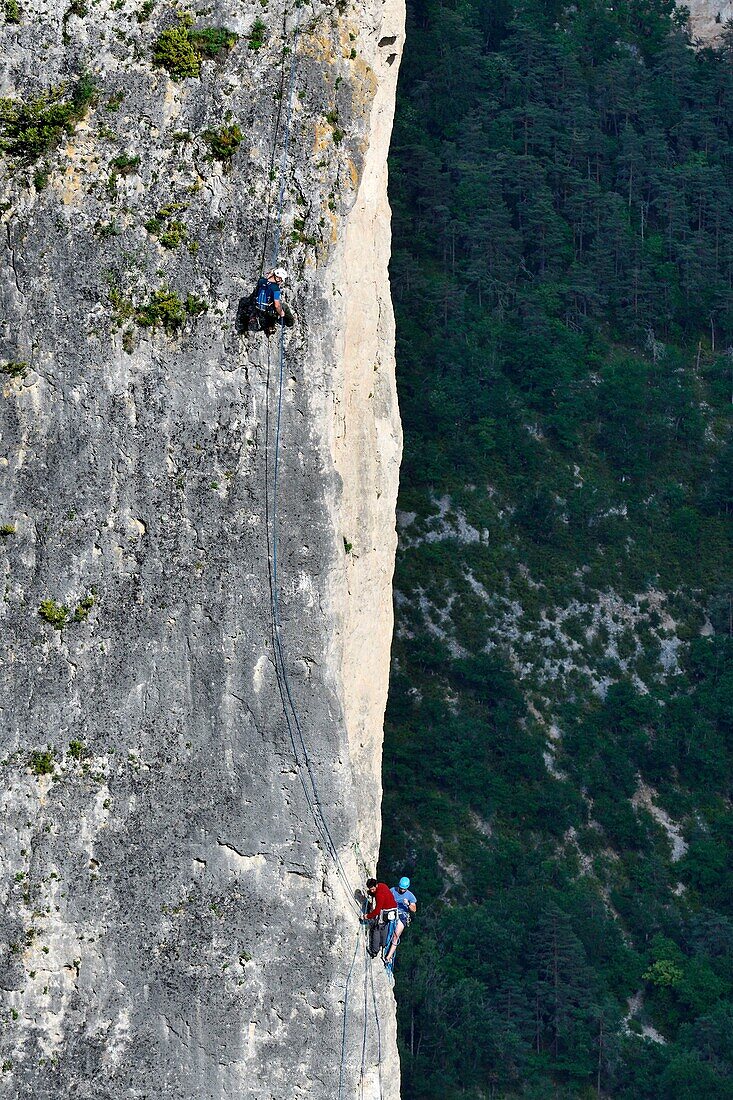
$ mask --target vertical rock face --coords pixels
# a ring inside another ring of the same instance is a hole
[[[705,43],[712,42],[719,37],[725,23],[733,19],[733,0],[690,0],[685,6],[690,10],[690,25],[694,38]]]
[[[404,28],[400,0],[273,10],[255,3],[222,3],[184,20],[163,4],[28,2],[15,23],[3,26],[0,281],[0,560],[3,569],[1,726],[3,742],[0,1095],[28,1098],[381,1097],[397,1100],[399,1088],[392,996],[380,967],[366,959],[350,892],[374,866],[379,840],[381,730],[391,633],[391,580],[400,435],[394,387],[393,324],[386,269],[389,248],[386,155]],[[280,340],[236,331],[237,303],[275,256],[289,268],[296,325]],[[270,581],[275,530],[282,669],[278,677]],[[158,61],[190,66],[176,81],[152,62],[161,35]]]

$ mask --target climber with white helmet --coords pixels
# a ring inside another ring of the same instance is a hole
[[[246,301],[249,312],[248,329],[263,330],[269,337],[274,331],[278,322],[289,327],[295,323],[292,312],[282,299],[282,291],[287,281],[287,271],[279,266],[267,272],[259,278],[255,289]]]
[[[417,900],[415,896],[410,890],[410,879],[404,875],[400,880],[397,887],[392,888],[391,892],[397,906],[397,918],[388,951],[385,960],[385,966],[389,969],[400,941],[401,934],[410,922],[412,914],[416,913],[417,905]]]

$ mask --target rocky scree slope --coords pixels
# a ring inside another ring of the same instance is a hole
[[[381,730],[391,631],[391,581],[400,432],[394,389],[392,316],[386,270],[390,242],[385,163],[404,22],[399,3],[278,8],[224,3],[203,10],[103,2],[6,4],[0,87],[0,372],[0,561],[3,575],[1,728],[3,732],[0,1095],[23,1097],[335,1097],[342,1077],[343,1095],[397,1096],[398,1082],[391,993],[380,973],[368,993],[364,953],[357,951],[347,1008],[343,995],[357,940],[355,915],[316,827],[286,725],[274,663],[268,551],[272,520],[278,368],[277,344],[237,332],[235,311],[273,251],[278,193],[284,184],[280,256],[291,270],[297,325],[285,338],[278,504],[278,588],[286,667],[315,782],[336,847],[351,883],[374,865],[379,839]],[[298,60],[291,101],[288,82],[294,49]]]

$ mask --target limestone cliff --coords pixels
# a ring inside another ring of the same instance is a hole
[[[725,23],[733,19],[733,0],[689,0],[684,6],[688,8],[690,13],[690,26],[694,39],[703,43],[714,42],[719,36]]]
[[[277,7],[249,1],[186,9],[159,2],[12,0],[6,4],[0,82],[0,215],[0,561],[2,569],[2,881],[0,1095],[25,1098],[175,1098],[399,1097],[393,999],[380,965],[366,960],[351,899],[333,864],[316,797],[351,891],[374,866],[379,840],[381,733],[391,635],[391,582],[400,437],[394,382],[386,159],[404,26],[401,0]],[[279,342],[237,330],[237,304],[276,252],[289,269],[297,323],[285,336],[281,431],[278,442]],[[276,675],[270,579],[274,522],[278,538],[277,592],[286,683]]]

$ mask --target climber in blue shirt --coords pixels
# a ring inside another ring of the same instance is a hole
[[[241,299],[238,316],[238,323],[243,325],[242,331],[264,331],[267,336],[271,335],[279,323],[291,328],[295,320],[292,311],[283,300],[282,291],[287,279],[287,271],[281,267],[276,267],[259,278],[256,286],[247,299]]]
[[[392,894],[398,907],[397,919],[390,946],[385,961],[385,966],[389,967],[399,944],[401,935],[405,928],[410,923],[411,915],[416,912],[417,900],[415,896],[410,890],[410,879],[405,876],[400,879],[397,887],[392,888]]]
[[[256,290],[256,307],[259,312],[270,317],[275,316],[283,321],[285,316],[282,302],[281,289],[286,280],[286,271],[282,268],[275,268],[259,279]]]

